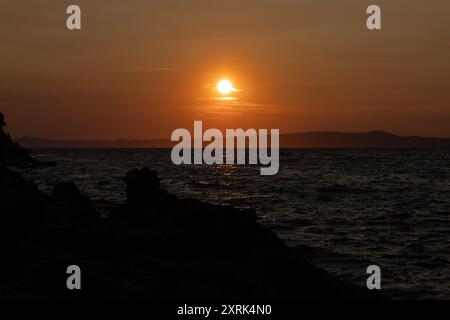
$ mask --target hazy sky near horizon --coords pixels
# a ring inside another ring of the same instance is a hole
[[[192,129],[193,120],[203,120],[206,128],[280,128],[282,132],[309,131],[366,131],[379,129],[406,135],[450,136],[450,0],[397,0],[393,1],[333,0],[168,0],[160,1],[78,0],[74,2],[44,0],[3,0],[0,6],[0,111],[6,114],[9,129],[14,136],[34,136],[63,139],[167,138],[174,129],[183,127]],[[222,78],[229,78],[241,92],[235,93],[235,101],[220,101],[213,86]],[[82,31],[68,31],[66,27],[66,7],[75,2],[82,8]],[[366,7],[376,3],[382,7],[382,31],[369,31],[366,27]]]

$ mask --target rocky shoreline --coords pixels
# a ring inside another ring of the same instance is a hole
[[[271,231],[259,224],[254,210],[239,210],[231,207],[212,205],[193,199],[180,199],[161,188],[156,172],[146,168],[133,170],[127,173],[125,180],[127,187],[127,203],[114,207],[108,218],[102,218],[90,200],[81,194],[73,182],[57,184],[51,195],[42,194],[35,184],[27,181],[20,175],[3,166],[0,169],[0,201],[3,215],[1,249],[6,256],[0,268],[3,275],[8,275],[0,279],[0,299],[21,298],[55,299],[79,297],[99,299],[210,299],[367,299],[378,298],[374,293],[336,279],[324,271],[309,264],[287,246]],[[82,290],[75,292],[66,288],[66,270],[69,265],[79,265],[83,273]]]
[[[130,170],[125,176],[127,200],[124,204],[114,206],[106,217],[97,210],[92,201],[81,193],[72,181],[55,185],[50,195],[42,193],[35,184],[8,168],[8,164],[35,165],[39,163],[3,132],[4,120],[2,115],[0,147],[2,156],[0,163],[0,210],[2,217],[0,228],[0,249],[4,258],[0,266],[0,299],[147,299],[191,301],[195,299],[220,301],[242,299],[285,300],[312,299],[379,299],[378,294],[337,279],[320,269],[308,263],[297,253],[286,246],[274,232],[259,224],[255,210],[242,210],[227,206],[211,205],[195,199],[181,199],[163,189],[156,172],[146,168]],[[82,290],[67,290],[67,267],[75,264],[81,268]]]

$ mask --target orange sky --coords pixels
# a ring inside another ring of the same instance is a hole
[[[225,2],[207,0],[121,1],[115,0],[75,1],[82,9],[82,31],[69,32],[65,27],[66,7],[73,2],[43,0],[33,1],[16,0],[2,2],[0,13],[0,110],[6,114],[9,126],[14,136],[33,136],[64,139],[167,138],[175,128],[192,127],[193,120],[204,120],[204,127],[233,128],[280,128],[282,132],[331,130],[342,131],[367,131],[379,129],[406,135],[450,136],[450,2],[446,0],[424,1],[415,0],[377,1],[343,0],[229,0]],[[229,78],[242,91],[236,94],[237,101],[225,103],[217,100],[217,93],[208,84],[214,85],[223,77]],[[383,11],[383,31],[369,31],[365,26],[366,6],[379,3]]]

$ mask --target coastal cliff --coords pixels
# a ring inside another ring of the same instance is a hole
[[[4,114],[0,112],[0,165],[5,165],[38,166],[42,165],[49,166],[54,166],[57,164],[53,162],[45,162],[39,161],[33,158],[30,154],[28,150],[24,148],[18,143],[13,141],[9,133],[5,132],[6,123]]]
[[[20,146],[19,144],[14,142],[11,138],[9,134],[5,131],[6,123],[4,114],[0,112],[0,163],[7,164],[26,164],[31,163],[35,161],[30,155],[28,151]]]

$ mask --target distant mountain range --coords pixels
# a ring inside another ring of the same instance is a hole
[[[412,136],[408,137],[395,135],[382,131],[370,131],[372,132],[356,133],[324,132],[305,132],[280,135],[280,145],[284,148],[450,148],[450,138],[439,138]],[[129,140],[125,139],[113,140],[53,140],[37,138],[24,137],[15,140],[26,148],[169,148],[176,144],[168,140],[161,139],[147,140]]]
[[[356,133],[322,132],[306,132],[280,135],[280,144],[284,147],[324,148],[450,148],[450,138],[441,138],[410,136],[408,137],[396,135],[382,131],[370,131],[372,132]]]

